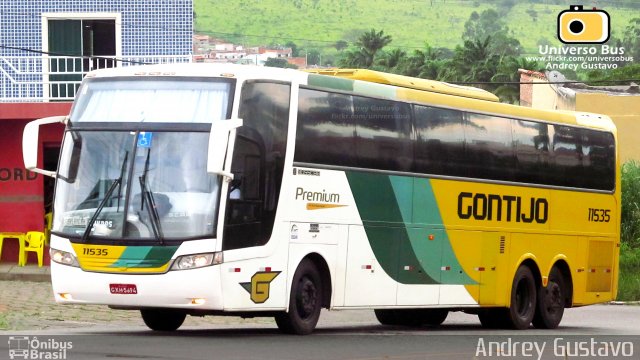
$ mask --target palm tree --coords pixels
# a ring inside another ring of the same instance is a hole
[[[366,32],[361,35],[356,42],[356,44],[360,49],[365,59],[365,64],[367,68],[373,64],[375,57],[376,53],[381,49],[390,43],[391,43],[392,39],[390,35],[385,35],[383,30],[376,32],[376,29],[372,29],[368,32]]]
[[[368,60],[366,56],[362,51],[353,49],[354,50],[349,50],[345,51],[341,57],[338,62],[339,67],[344,68],[367,68],[368,66],[366,65]]]
[[[383,47],[389,44],[392,40],[391,36],[384,34],[383,30],[376,32],[374,28],[371,31],[363,33],[357,40],[355,44],[357,48],[353,48],[344,52],[342,57],[338,62],[340,67],[366,68],[370,68],[374,63],[376,55]]]
[[[406,52],[397,48],[387,52],[383,52],[376,61],[376,64],[381,66],[383,71],[391,72],[395,72],[400,63],[406,58]]]

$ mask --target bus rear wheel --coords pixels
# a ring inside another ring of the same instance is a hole
[[[511,293],[511,304],[506,314],[508,320],[506,323],[507,327],[520,330],[528,328],[532,322],[536,309],[537,291],[534,277],[529,267],[523,265],[519,267],[514,277]]]
[[[175,331],[182,325],[186,317],[186,313],[184,311],[169,309],[140,309],[141,315],[144,322],[151,330],[158,331]]]
[[[536,328],[545,329],[554,329],[558,327],[562,319],[565,305],[565,292],[564,277],[558,268],[554,267],[549,274],[548,282],[546,287],[539,286],[536,310],[532,323]]]
[[[481,323],[482,327],[489,329],[498,329],[508,327],[508,313],[506,308],[491,308],[489,309],[482,309],[478,314],[479,319]]]
[[[305,259],[299,266],[293,278],[289,307],[289,311],[278,314],[274,317],[278,327],[282,332],[291,334],[304,335],[311,333],[315,328],[318,321],[322,305],[322,284],[320,275],[314,263],[310,259]]]
[[[449,311],[445,309],[425,309],[420,312],[422,323],[429,326],[438,326],[442,324],[446,319],[448,315]]]

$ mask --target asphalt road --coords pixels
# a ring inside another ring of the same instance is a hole
[[[271,319],[236,320],[232,318],[212,323],[188,321],[179,331],[169,334],[153,332],[144,327],[136,312],[126,312],[129,322],[91,324],[86,326],[57,327],[40,330],[17,330],[0,332],[0,359],[9,358],[9,350],[16,347],[16,341],[24,340],[22,347],[33,345],[38,349],[32,354],[45,358],[58,354],[58,358],[75,359],[316,359],[350,359],[363,360],[386,359],[479,359],[488,358],[541,359],[591,358],[606,359],[640,359],[640,306],[601,305],[567,310],[559,329],[548,331],[532,329],[524,331],[488,330],[481,328],[477,317],[461,313],[451,313],[441,328],[401,328],[380,326],[371,311],[323,312],[316,332],[308,336],[293,336],[280,334]]]

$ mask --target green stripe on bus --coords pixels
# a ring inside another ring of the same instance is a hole
[[[308,85],[338,90],[349,91],[353,91],[354,81],[352,80],[335,77],[313,74],[309,74],[308,81]]]
[[[124,267],[131,268],[151,268],[160,267],[166,264],[171,258],[178,248],[177,246],[128,246],[119,259],[110,266],[116,268]]]
[[[400,208],[390,177],[385,175],[375,175],[357,172],[347,172],[347,177],[359,212],[363,222],[365,231],[375,256],[385,272],[393,279],[404,284],[438,284],[436,280],[427,274],[416,255],[411,244],[409,233],[403,218],[403,212]],[[400,186],[407,186],[403,179],[393,179]]]
[[[388,275],[398,282],[405,284],[476,284],[474,280],[465,273],[456,257],[445,229],[429,179],[382,175],[359,172],[347,172],[347,177],[370,244],[377,260]],[[450,267],[448,271],[442,272],[442,266]]]
[[[391,99],[397,99],[397,93],[396,88],[386,85],[374,83],[363,81],[356,81],[353,87],[353,91],[359,95],[372,96],[377,97],[381,97]]]

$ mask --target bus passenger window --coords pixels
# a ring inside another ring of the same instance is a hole
[[[609,133],[586,129],[582,129],[583,135],[583,151],[585,171],[583,178],[585,187],[602,190],[613,190],[615,186],[615,152],[613,135]]]
[[[519,182],[537,184],[550,184],[550,174],[552,170],[549,163],[550,159],[549,150],[549,124],[522,120],[513,120],[512,124],[514,132],[514,141],[516,148],[516,176],[515,180]]]
[[[466,176],[467,165],[464,156],[464,133],[462,112],[453,110],[436,108],[414,105],[416,136],[415,163],[415,171],[419,173],[454,176]]]
[[[413,159],[413,146],[411,142],[411,123],[410,108],[408,104],[384,100],[354,96],[353,100],[354,110],[354,118],[356,126],[356,150],[358,167],[365,168],[398,171],[411,171]]]
[[[355,152],[355,125],[353,121],[352,96],[306,89],[300,89],[299,97],[298,124],[294,161],[332,165],[357,166]]]
[[[509,181],[513,180],[515,168],[515,158],[511,124],[511,119],[500,117],[468,113],[468,119],[465,123],[465,151],[470,173],[470,177],[495,180],[504,180]]]
[[[555,185],[571,187],[582,187],[581,179],[583,171],[582,160],[582,143],[580,129],[572,127],[559,125],[553,125],[554,131],[552,138],[554,163]]]

